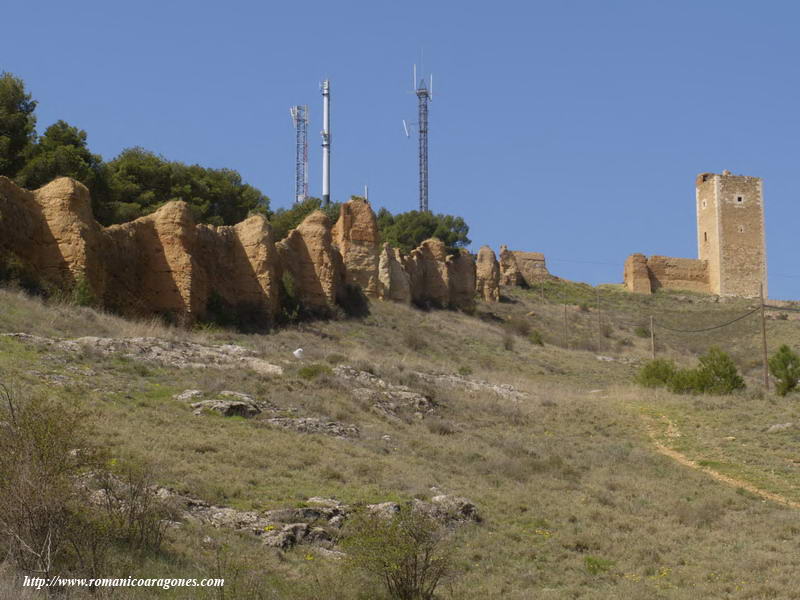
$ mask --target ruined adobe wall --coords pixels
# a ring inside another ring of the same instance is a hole
[[[720,174],[702,173],[696,177],[696,207],[698,260],[653,256],[648,259],[640,254],[631,255],[626,261],[624,272],[625,285],[631,292],[650,293],[660,288],[682,289],[725,296],[758,297],[762,283],[766,294],[766,256],[764,226],[764,212],[762,180],[756,177],[734,175],[727,171]]]
[[[625,261],[624,276],[624,284],[630,292],[649,294],[661,289],[670,289],[709,293],[708,266],[707,262],[702,260],[659,256],[646,257],[642,254],[633,254]]]
[[[647,259],[647,264],[652,290],[655,291],[661,288],[693,291],[704,293],[709,293],[708,271],[706,261],[696,259],[678,258],[659,256],[652,256]]]
[[[169,202],[149,215],[128,223],[103,228],[93,219],[88,189],[70,178],[59,178],[32,193],[0,176],[0,269],[10,265],[29,271],[48,286],[68,293],[78,285],[86,285],[101,305],[127,316],[170,315],[180,322],[190,323],[208,316],[211,310],[242,311],[267,323],[272,322],[288,304],[298,302],[311,313],[331,315],[352,291],[349,286],[358,285],[369,297],[471,311],[479,288],[485,302],[498,302],[499,269],[493,252],[483,254],[480,275],[473,256],[464,249],[450,255],[441,241],[430,238],[408,255],[380,244],[375,216],[368,202],[357,198],[342,205],[339,219],[334,226],[320,210],[309,215],[281,241],[276,241],[269,222],[262,216],[253,216],[234,226],[217,227],[195,223],[188,205],[179,201]]]

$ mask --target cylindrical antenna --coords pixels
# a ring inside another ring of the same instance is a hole
[[[323,154],[322,177],[322,200],[324,206],[330,204],[330,150],[331,144],[330,121],[330,83],[327,79],[322,82],[323,108],[323,121],[322,142]]]

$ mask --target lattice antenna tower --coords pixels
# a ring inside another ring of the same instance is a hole
[[[295,179],[295,202],[300,203],[304,201],[309,197],[308,190],[308,136],[309,110],[307,105],[298,105],[290,108],[290,114],[295,128],[296,136]]]
[[[429,212],[428,193],[428,104],[432,100],[433,78],[430,74],[427,83],[424,76],[418,80],[416,64],[413,68],[413,90],[418,99],[418,119],[417,123],[418,141],[419,185],[419,211],[424,212]],[[404,128],[407,136],[409,136],[408,124],[404,120]]]

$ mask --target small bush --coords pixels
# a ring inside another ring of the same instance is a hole
[[[637,375],[635,380],[639,384],[645,387],[655,388],[658,387],[666,387],[678,371],[673,361],[664,359],[652,360],[645,364]]]
[[[336,365],[347,361],[347,357],[341,354],[333,353],[326,356],[326,361],[332,365]]]
[[[514,339],[514,335],[510,331],[506,330],[503,335],[503,348],[508,351],[513,351],[515,342]]]
[[[328,375],[332,373],[332,369],[327,365],[315,363],[300,368],[298,371],[298,376],[304,379],[308,379],[309,380],[314,379],[321,375]]]
[[[343,543],[349,565],[382,583],[389,598],[395,600],[433,600],[436,596],[436,590],[442,580],[454,569],[448,546],[447,530],[432,517],[409,506],[403,506],[398,514],[390,519],[364,511],[357,512],[348,522]]]
[[[427,348],[428,344],[424,336],[415,329],[409,329],[404,333],[403,340],[404,344],[411,350],[419,352]]]
[[[614,561],[592,556],[587,556],[583,559],[588,572],[593,575],[598,575],[610,570],[615,565]]]
[[[649,338],[651,335],[650,328],[643,326],[638,326],[634,329],[634,333],[637,337],[644,338]]]
[[[544,346],[544,341],[541,333],[537,330],[533,330],[528,338],[531,343],[535,345]]]
[[[424,421],[429,432],[439,435],[451,435],[457,432],[452,422],[438,417],[432,417]]]
[[[531,331],[531,325],[528,320],[520,316],[514,316],[509,319],[506,326],[512,332],[522,337],[526,337],[530,335]]]
[[[776,390],[779,395],[784,396],[795,389],[800,378],[800,357],[786,345],[782,345],[776,353],[769,359],[768,363],[770,372],[777,380]]]
[[[368,316],[370,314],[369,307],[369,302],[362,290],[360,286],[347,283],[336,299],[339,306],[348,317],[361,318]]]
[[[587,303],[581,303],[579,306],[579,311],[585,313],[586,313],[590,312],[590,309]]]
[[[459,375],[464,376],[468,376],[472,374],[473,372],[472,368],[468,366],[464,365],[465,366],[460,366],[457,371]]]
[[[91,307],[97,305],[97,300],[88,281],[84,278],[81,278],[76,281],[72,291],[72,302],[79,306]]]

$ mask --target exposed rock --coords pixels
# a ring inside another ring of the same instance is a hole
[[[277,244],[284,270],[291,275],[298,300],[310,311],[326,314],[334,307],[337,299],[343,291],[345,272],[341,257],[337,250],[333,247],[329,220],[322,211],[315,211],[305,218],[297,228],[290,231],[286,238]]]
[[[399,418],[402,414],[411,413],[423,417],[435,411],[435,403],[426,396],[412,390],[408,387],[393,385],[370,373],[358,370],[346,365],[340,365],[334,368],[334,374],[343,379],[357,384],[362,387],[354,388],[352,392],[354,397],[362,402],[369,404],[376,413],[392,418]]]
[[[376,298],[380,296],[380,289],[378,273],[379,267],[379,235],[376,217],[367,200],[356,196],[341,205],[339,218],[332,231],[333,242],[340,252],[345,266],[347,283],[358,284],[367,297]]]
[[[194,414],[199,416],[206,411],[211,411],[216,412],[226,417],[237,416],[248,418],[253,417],[260,413],[260,409],[252,399],[247,400],[233,399],[217,398],[215,399],[205,400],[191,404]]]
[[[24,342],[53,347],[70,352],[83,352],[87,350],[105,355],[119,354],[133,360],[153,362],[176,368],[247,368],[264,375],[281,375],[283,371],[282,367],[270,363],[256,356],[254,351],[235,345],[207,346],[196,343],[155,338],[113,338],[85,337],[69,340],[52,339],[20,333],[0,334],[0,336],[15,337]]]
[[[394,502],[384,502],[367,506],[367,510],[372,514],[376,516],[389,519],[400,512],[401,508],[399,504]]]
[[[479,297],[487,302],[498,302],[500,295],[499,291],[500,279],[500,267],[494,252],[489,246],[482,246],[479,251],[477,256],[476,273],[476,290]]]
[[[180,401],[185,402],[191,401],[203,396],[203,392],[199,390],[186,390],[182,392],[173,396],[173,399]]]
[[[421,511],[442,522],[448,524],[456,522],[481,522],[482,519],[476,507],[471,501],[466,498],[446,495],[437,495],[431,499],[430,503],[419,500],[414,500],[414,508]]]
[[[475,306],[476,276],[476,266],[473,257],[467,250],[459,249],[458,254],[447,256],[446,260],[447,276],[449,291],[448,307],[471,311]]]
[[[450,387],[458,387],[475,392],[490,392],[508,400],[518,401],[528,397],[527,393],[517,389],[513,386],[509,384],[493,384],[482,380],[470,379],[461,376],[448,374],[439,374],[419,372],[413,372],[420,379],[436,385],[442,385]]]
[[[318,434],[328,435],[343,439],[355,438],[359,437],[359,429],[354,425],[347,425],[333,421],[326,421],[318,418],[310,417],[278,417],[267,419],[267,422],[275,426],[301,433]]]
[[[378,276],[379,280],[378,297],[383,300],[390,300],[407,304],[411,302],[411,280],[409,275],[403,267],[401,255],[399,249],[391,247],[385,242],[379,256],[379,265]]]
[[[775,424],[768,427],[765,430],[766,433],[774,433],[791,429],[795,424],[791,422],[786,422],[788,423]]]

